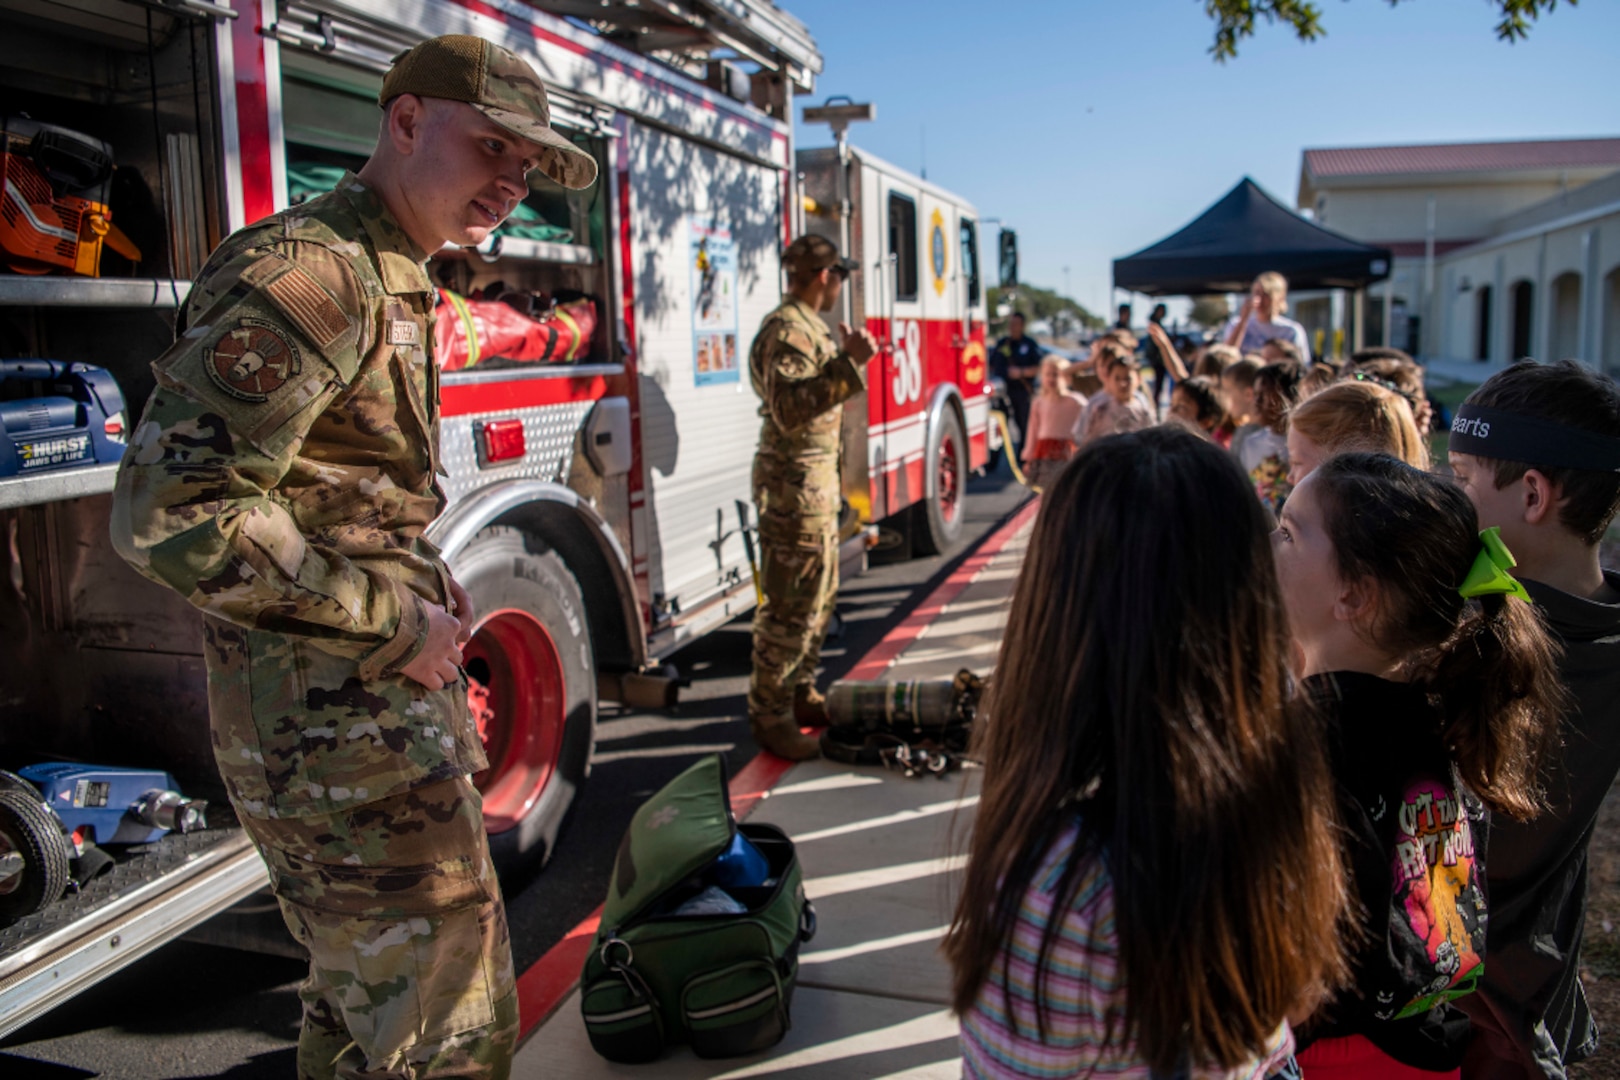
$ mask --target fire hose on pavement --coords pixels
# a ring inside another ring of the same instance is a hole
[[[998,426],[1001,433],[1002,445],[1006,453],[1006,457],[1016,481],[1026,487],[1031,486],[1020,467],[1009,430],[1006,414],[999,411],[992,411],[991,415]]]

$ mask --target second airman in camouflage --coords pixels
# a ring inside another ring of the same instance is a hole
[[[814,682],[821,646],[833,611],[838,583],[838,518],[841,499],[840,448],[843,403],[865,388],[864,366],[877,349],[871,334],[841,326],[842,345],[836,344],[820,314],[833,309],[854,262],[840,257],[835,245],[820,236],[806,235],[790,244],[782,258],[789,277],[789,297],[763,321],[750,352],[750,378],[761,403],[762,428],[752,474],[760,539],[760,601],[754,617],[752,671],[748,700],[750,724],[756,741],[764,748],[796,761],[817,756],[819,744],[799,731],[799,722],[825,718]]]
[[[471,774],[487,766],[459,663],[475,622],[471,601],[423,533],[446,504],[439,484],[437,367],[430,353],[434,291],[423,264],[444,243],[477,244],[525,197],[532,168],[571,188],[594,182],[596,162],[550,128],[544,88],[524,60],[477,37],[433,38],[402,55],[383,82],[384,128],[370,162],[331,192],[231,235],[209,259],[181,312],[176,343],[153,365],[158,383],[130,440],[115,494],[112,540],[130,564],[203,610],[214,753],[239,818],[265,859],[288,926],[311,954],[298,1056],[299,1077],[507,1077],[517,1036],[517,1002],[507,926]]]

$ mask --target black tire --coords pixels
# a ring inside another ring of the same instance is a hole
[[[961,537],[964,525],[968,458],[968,446],[960,419],[954,409],[947,406],[942,412],[940,421],[930,433],[924,464],[927,493],[925,499],[912,509],[915,515],[913,533],[915,551],[922,556],[942,554]]]
[[[478,628],[465,650],[468,678],[491,688],[494,697],[486,738],[492,767],[474,778],[485,797],[485,817],[492,857],[502,876],[537,870],[549,859],[576,792],[588,775],[596,718],[595,672],[585,602],[576,580],[558,554],[536,538],[510,527],[496,526],[483,530],[456,561],[455,574],[474,602]],[[551,763],[543,780],[535,778],[535,765],[524,762],[521,745]],[[525,704],[522,726],[509,704],[499,701],[503,685],[507,696]],[[531,678],[519,679],[514,673],[530,663]],[[537,627],[549,639],[553,651],[533,635]]]
[[[9,923],[35,913],[61,897],[69,882],[69,850],[60,825],[52,813],[46,809],[37,793],[5,787],[0,789],[0,853],[15,853],[22,856],[23,866],[20,872],[0,882],[0,924]]]

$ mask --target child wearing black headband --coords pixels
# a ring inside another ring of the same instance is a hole
[[[1620,574],[1600,568],[1600,544],[1620,505],[1620,385],[1572,360],[1551,364],[1522,361],[1495,375],[1470,395],[1453,420],[1449,446],[1451,467],[1478,510],[1481,528],[1495,526],[1518,561],[1515,571],[1565,650],[1560,672],[1576,702],[1564,729],[1564,746],[1548,779],[1550,811],[1529,823],[1493,819],[1486,854],[1490,914],[1484,980],[1480,991],[1459,1002],[1473,1021],[1474,1035],[1463,1070],[1465,1080],[1565,1077],[1565,1068],[1596,1051],[1598,1034],[1577,974],[1587,892],[1587,850],[1601,803],[1620,772]]]

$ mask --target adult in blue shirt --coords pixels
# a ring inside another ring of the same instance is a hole
[[[1008,333],[997,341],[990,355],[989,364],[992,375],[1001,379],[1005,385],[1016,428],[1015,446],[1016,462],[1022,459],[1034,384],[1040,373],[1040,365],[1044,350],[1032,339],[1025,335],[1025,319],[1022,313],[1014,312],[1008,319]]]

